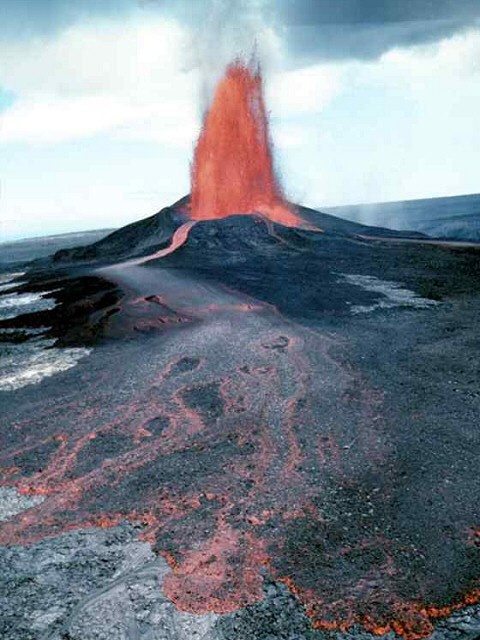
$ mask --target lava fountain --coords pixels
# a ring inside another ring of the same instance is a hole
[[[274,171],[268,119],[263,93],[263,82],[260,68],[256,60],[250,65],[238,59],[227,67],[224,77],[220,81],[205,119],[194,155],[192,170],[191,209],[191,219],[196,220],[221,218],[237,214],[259,214],[272,221],[288,226],[300,226],[303,222],[287,204]]]

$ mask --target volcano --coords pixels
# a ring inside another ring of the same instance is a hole
[[[40,381],[24,371],[21,385],[10,374],[8,391],[0,389],[0,574],[0,634],[3,639],[159,638],[221,640],[296,638],[348,640],[353,634],[366,640],[384,634],[415,640],[433,635],[446,640],[470,640],[480,633],[480,491],[478,418],[480,414],[478,316],[480,309],[480,245],[443,242],[424,235],[362,225],[288,202],[275,174],[259,67],[237,61],[228,67],[207,111],[194,156],[191,194],[153,216],[117,230],[89,246],[64,250],[30,264],[0,292],[0,303],[20,294],[49,298],[37,310],[0,320],[1,343],[45,340],[48,348],[82,347],[82,359],[58,373],[47,371]]]

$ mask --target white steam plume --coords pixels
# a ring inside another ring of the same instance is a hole
[[[248,58],[255,52],[263,67],[268,69],[281,54],[281,42],[276,33],[273,21],[273,12],[269,11],[270,0],[198,0],[190,5],[191,13],[191,25],[187,61],[188,67],[198,69],[201,75],[201,106],[203,110],[207,107],[215,87],[228,64],[237,57]]]

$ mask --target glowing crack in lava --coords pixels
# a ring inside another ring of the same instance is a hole
[[[299,226],[303,222],[286,204],[274,171],[267,115],[263,95],[263,83],[260,69],[257,63],[247,64],[238,59],[227,67],[225,75],[219,83],[207,114],[195,151],[192,172],[191,217],[196,221],[248,213],[258,213],[274,222],[289,226]]]

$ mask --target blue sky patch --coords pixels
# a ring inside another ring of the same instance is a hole
[[[0,113],[9,107],[15,102],[16,98],[14,93],[3,89],[4,88],[0,87]]]

